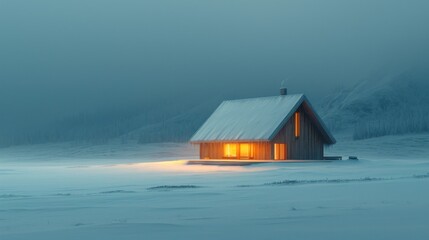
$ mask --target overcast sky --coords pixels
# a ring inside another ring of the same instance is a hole
[[[177,98],[179,102],[183,99],[193,99],[197,102],[218,94],[241,97],[261,96],[277,94],[281,81],[285,79],[290,92],[305,93],[317,101],[334,89],[350,85],[376,71],[407,67],[428,57],[429,28],[429,1],[407,0],[339,0],[253,1],[215,0],[211,1],[159,0],[148,1],[140,0],[71,0],[67,1],[49,0],[0,0],[0,122],[26,122],[44,119],[52,119],[71,113],[93,111],[104,108],[143,104],[160,105],[166,96]]]

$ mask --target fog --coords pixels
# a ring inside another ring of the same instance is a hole
[[[376,72],[382,71],[386,72],[409,68],[426,61],[429,54],[428,1],[379,0],[333,1],[243,1],[142,1],[78,0],[68,1],[46,0],[31,1],[1,0],[0,8],[0,131],[12,133],[17,130],[37,128],[40,124],[54,122],[59,119],[77,114],[116,111],[124,109],[157,109],[168,112],[173,105],[188,107],[213,99],[266,96],[278,94],[278,88],[284,79],[290,93],[305,93],[317,104],[326,96],[340,88],[350,86]]]

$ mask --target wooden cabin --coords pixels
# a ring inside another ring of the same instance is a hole
[[[324,156],[324,146],[334,144],[336,141],[325,125],[317,114],[304,94],[287,95],[285,89],[281,89],[281,95],[277,96],[236,100],[224,101],[193,136],[189,142],[200,145],[200,159],[207,159],[285,160],[322,160]]]

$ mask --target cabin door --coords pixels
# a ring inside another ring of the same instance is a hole
[[[273,147],[274,149],[274,160],[286,160],[287,156],[287,145],[282,143],[275,143]]]

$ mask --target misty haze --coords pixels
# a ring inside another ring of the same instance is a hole
[[[138,239],[145,236],[149,239],[312,239],[316,238],[337,239],[428,239],[429,195],[426,190],[429,178],[429,1],[365,0],[246,1],[242,0],[190,1],[85,0],[63,1],[48,0],[30,1],[2,0],[0,4],[0,239]]]
[[[218,1],[207,3],[189,1],[181,2],[130,1],[120,4],[113,1],[91,1],[62,2],[52,1],[25,2],[3,1],[0,8],[1,28],[1,112],[1,145],[26,144],[75,140],[103,140],[119,137],[133,130],[152,125],[160,133],[142,131],[144,141],[185,141],[222,100],[249,97],[267,96],[277,94],[281,81],[285,80],[290,93],[306,93],[320,107],[322,101],[344,88],[349,88],[368,78],[376,80],[427,66],[429,31],[426,27],[428,4],[420,2],[384,1],[374,3],[326,1],[243,2]],[[187,121],[195,119],[194,126],[187,126],[186,137],[180,137],[175,131],[155,125],[161,121],[173,121],[177,116]],[[415,76],[426,80],[427,73]]]

